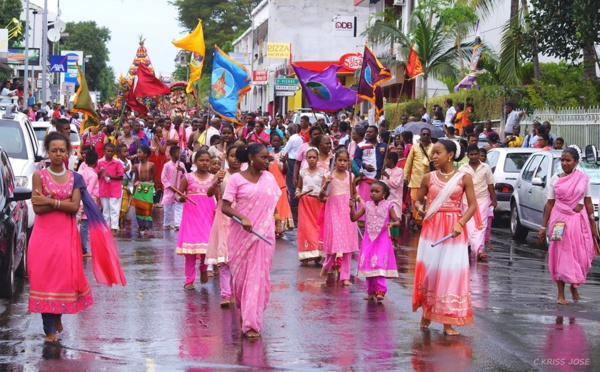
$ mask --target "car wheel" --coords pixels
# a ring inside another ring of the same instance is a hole
[[[525,227],[521,225],[520,220],[518,214],[517,206],[513,203],[511,206],[510,224],[510,228],[513,239],[518,240],[525,240],[528,234],[529,230]]]
[[[7,265],[0,269],[0,273],[4,272],[4,277],[0,279],[0,297],[8,299],[12,298],[15,291],[15,273],[13,269],[14,257],[14,245],[11,250],[10,257],[7,261]]]

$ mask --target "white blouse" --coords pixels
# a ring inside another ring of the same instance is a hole
[[[554,187],[556,182],[559,178],[559,174],[556,174],[550,179],[547,190],[547,199],[555,199],[555,192]],[[591,197],[591,189],[590,182],[588,182],[584,196],[585,197],[581,199],[579,204],[584,204],[584,198],[587,197]]]
[[[318,167],[314,173],[310,173],[309,168],[301,169],[299,174],[302,179],[302,188],[301,193],[304,193],[310,191],[307,195],[318,196],[323,183],[323,180],[327,171]]]

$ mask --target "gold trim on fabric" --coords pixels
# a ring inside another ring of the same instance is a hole
[[[176,250],[176,254],[206,254],[207,252],[208,247],[208,243],[196,243],[198,244],[183,243],[181,247],[177,247]]]
[[[321,257],[321,251],[317,249],[318,250],[306,251],[302,252],[298,252],[298,256],[299,260],[303,260],[308,259]]]
[[[30,299],[39,300],[49,301],[49,300],[65,302],[66,301],[75,301],[82,297],[89,295],[92,289],[88,286],[84,292],[80,293],[64,293],[48,292],[30,291],[30,296],[29,294]]]
[[[359,277],[374,277],[381,276],[389,278],[399,277],[398,272],[397,270],[392,270],[378,269],[376,270],[372,270],[364,271],[358,270],[357,275]]]

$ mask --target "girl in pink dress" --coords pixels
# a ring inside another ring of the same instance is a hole
[[[593,204],[591,198],[590,181],[588,176],[576,168],[579,162],[579,152],[574,148],[566,148],[561,157],[561,165],[564,173],[554,175],[549,182],[548,198],[539,235],[540,241],[544,241],[547,235],[550,240],[548,267],[553,279],[557,284],[558,289],[557,304],[567,304],[564,291],[565,283],[569,283],[573,301],[578,302],[580,298],[577,287],[585,283],[587,274],[593,259],[600,251],[598,244],[598,233],[595,222]],[[559,229],[556,225],[562,223],[562,233],[558,234]]]
[[[233,284],[236,306],[241,310],[242,330],[246,337],[252,338],[259,337],[263,322],[263,313],[267,306],[270,290],[270,272],[275,245],[275,225],[274,214],[276,210],[276,205],[281,192],[277,183],[272,174],[267,171],[269,164],[269,155],[265,145],[254,143],[250,145],[237,147],[236,156],[241,163],[249,162],[247,169],[230,177],[224,193],[222,210],[225,215],[239,219],[241,223],[232,221],[228,240],[229,252],[229,262],[233,278]],[[250,232],[254,230],[272,243],[267,243]]]
[[[51,162],[50,166],[35,173],[32,180],[33,189],[32,202],[36,220],[28,246],[27,267],[30,285],[29,298],[29,311],[42,314],[46,342],[58,342],[57,334],[63,331],[61,314],[75,314],[93,304],[92,293],[84,272],[81,243],[75,217],[83,197],[85,213],[90,221],[90,240],[94,251],[93,262],[94,274],[98,283],[108,285],[126,283],[119,262],[115,244],[109,229],[91,197],[85,189],[85,183],[82,177],[64,168],[64,160],[71,151],[71,144],[59,133],[55,132],[47,135],[44,141],[44,146]]]
[[[210,235],[213,224],[216,204],[214,196],[217,192],[222,179],[209,173],[210,161],[210,154],[204,150],[199,150],[195,155],[194,160],[197,170],[192,173],[188,173],[182,180],[179,187],[179,201],[184,203],[183,214],[177,243],[176,254],[185,256],[185,290],[195,290],[194,283],[196,275],[195,265],[198,254],[200,258],[201,283],[206,283],[208,279],[207,268],[205,261]]]
[[[451,326],[461,326],[473,323],[473,312],[470,294],[469,258],[467,252],[467,237],[465,224],[475,213],[477,206],[472,180],[470,175],[457,172],[453,166],[453,160],[458,161],[463,158],[452,140],[439,140],[434,146],[432,159],[437,171],[426,174],[417,195],[414,207],[424,218],[419,242],[415,270],[415,279],[413,291],[413,312],[422,306],[423,312],[420,328],[427,329],[432,321],[444,324],[444,334],[455,335],[459,333]],[[468,208],[464,214],[461,210],[463,194],[467,197]],[[432,245],[451,233],[452,238],[438,245]],[[428,204],[426,214],[422,203],[427,194]]]
[[[328,185],[331,185],[326,200],[323,227],[323,253],[326,257],[321,274],[322,279],[326,279],[328,271],[332,268],[336,260],[336,255],[342,254],[340,280],[344,286],[353,285],[350,281],[351,253],[358,249],[358,228],[356,222],[351,221],[349,204],[350,200],[355,198],[355,189],[350,187],[352,180],[352,175],[347,170],[349,163],[349,154],[344,148],[336,153],[334,173],[328,175],[319,194],[320,199],[324,200],[326,196]]]
[[[390,195],[389,187],[381,181],[375,181],[371,186],[371,201],[367,201],[359,211],[355,212],[355,202],[350,200],[351,219],[354,223],[363,215],[365,215],[365,231],[358,259],[358,277],[366,277],[367,293],[365,300],[375,299],[379,302],[382,302],[387,291],[386,277],[398,277],[398,273],[393,244],[389,235],[389,230],[392,226],[399,226],[399,219],[395,211],[394,204],[386,200]]]
[[[319,248],[319,238],[320,226],[318,220],[324,204],[318,199],[319,192],[324,180],[327,170],[318,167],[318,151],[313,148],[307,150],[305,157],[309,167],[300,170],[298,180],[295,198],[299,199],[298,214],[298,219],[299,223],[297,236],[298,250],[298,258],[301,262],[301,266],[307,266],[309,261],[313,260],[318,264],[321,259],[321,251]]]
[[[208,245],[207,260],[208,264],[219,265],[219,273],[220,293],[222,298],[221,307],[228,308],[232,301],[232,279],[229,264],[228,241],[231,219],[222,212],[222,198],[224,194],[228,180],[234,174],[240,172],[241,163],[237,160],[236,155],[237,146],[231,145],[226,150],[226,160],[228,167],[219,189],[219,199],[216,210],[214,222],[210,236]]]

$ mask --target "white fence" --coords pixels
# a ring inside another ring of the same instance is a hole
[[[521,121],[521,135],[524,136],[531,131],[531,126],[534,120],[542,123],[548,120],[551,124],[551,132],[558,137],[562,137],[565,141],[566,145],[576,144],[582,149],[589,144],[593,144],[600,148],[600,107],[591,107],[587,108],[566,108],[555,110],[550,109],[536,110],[531,114],[526,116]]]

